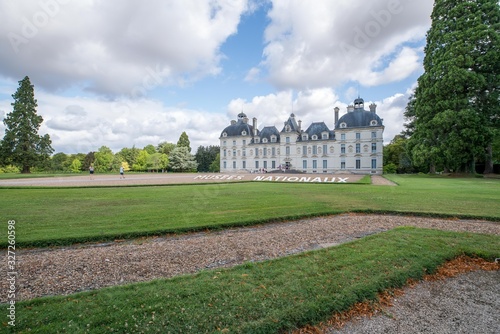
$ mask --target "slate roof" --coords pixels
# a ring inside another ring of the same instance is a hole
[[[289,124],[291,129],[290,132],[300,132],[299,129],[299,127],[295,119],[295,115],[292,113],[288,119],[284,124],[283,129],[282,128],[281,132],[286,132],[286,126]]]
[[[334,139],[334,132],[330,130],[324,122],[313,122],[304,132],[308,134],[308,140],[311,140],[312,136],[315,135],[317,136],[318,140],[322,140],[322,133],[326,132],[330,135],[328,139]]]
[[[343,115],[338,121],[336,125],[336,129],[341,129],[340,124],[345,122],[346,128],[363,127],[370,127],[371,121],[373,120],[377,121],[377,126],[383,126],[382,121],[380,117],[374,112],[368,111],[361,109],[356,109],[353,111]]]
[[[354,102],[354,110],[343,115],[338,121],[335,125],[336,130],[341,128],[340,124],[344,123],[346,124],[345,128],[370,127],[373,120],[377,121],[376,126],[382,126],[382,120],[375,112],[364,110],[364,100],[358,97]]]
[[[230,125],[224,129],[221,133],[221,137],[223,137],[223,133],[225,132],[227,136],[227,137],[236,136],[241,136],[243,131],[246,131],[247,135],[253,137],[253,126],[247,123],[246,123],[241,119],[240,119],[234,124]]]
[[[265,126],[260,132],[259,136],[262,143],[262,139],[266,138],[269,141],[267,142],[271,142],[271,136],[274,135],[276,136],[276,142],[279,142],[280,140],[280,134],[278,130],[275,126]]]

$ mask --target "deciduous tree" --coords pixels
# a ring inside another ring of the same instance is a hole
[[[98,151],[94,153],[95,160],[94,163],[94,167],[97,172],[109,172],[112,168],[112,164],[114,157],[114,155],[111,149],[106,146],[101,146]]]

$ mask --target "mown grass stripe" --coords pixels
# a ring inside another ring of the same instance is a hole
[[[6,220],[15,220],[18,231],[16,241],[20,247],[40,247],[85,242],[107,241],[115,239],[138,237],[157,234],[186,232],[257,224],[283,220],[350,212],[410,214],[437,217],[451,217],[500,221],[500,180],[482,179],[451,179],[414,176],[390,176],[391,180],[399,182],[400,187],[376,187],[360,184],[335,185],[252,182],[232,184],[178,185],[174,187],[87,188],[57,189],[0,189],[0,207]],[[0,247],[6,247],[6,241],[0,239]]]

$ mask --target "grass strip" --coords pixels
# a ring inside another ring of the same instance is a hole
[[[16,332],[51,333],[61,332],[82,333],[90,331],[94,333],[126,332],[199,333],[227,332],[234,333],[275,333],[325,321],[332,313],[344,311],[357,302],[375,299],[378,293],[386,289],[403,286],[408,279],[420,279],[426,274],[432,273],[443,263],[460,255],[477,256],[490,260],[500,255],[500,236],[408,228],[399,228],[339,246],[268,261],[244,264],[230,269],[217,269],[169,279],[109,288],[66,296],[41,298],[16,304]]]
[[[346,212],[413,214],[440,217],[481,218],[494,221],[500,220],[500,180],[484,179],[452,179],[411,176],[390,176],[391,180],[398,182],[401,186],[395,187],[355,184],[315,184],[254,182],[225,184],[181,185],[166,187],[101,188],[43,189],[0,189],[0,206],[5,225],[8,220],[16,220],[16,244],[20,247],[41,247],[53,245],[67,245],[73,243],[103,241],[159,234],[216,229]],[[6,247],[6,239],[1,239],[0,246]]]

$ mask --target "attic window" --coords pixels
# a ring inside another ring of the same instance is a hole
[[[223,132],[222,136],[225,137],[227,137],[227,133],[225,132]]]
[[[262,142],[265,143],[269,142],[268,141],[268,139],[267,138],[263,138]]]
[[[248,135],[246,134],[248,133],[244,130],[245,131],[242,131],[241,135],[244,136]]]
[[[317,135],[313,135],[312,138],[312,140],[317,140],[318,139]]]
[[[345,122],[343,122],[340,124],[340,128],[346,128],[346,126],[347,126]]]
[[[376,120],[372,120],[370,123],[371,126],[376,126],[378,124]]]

